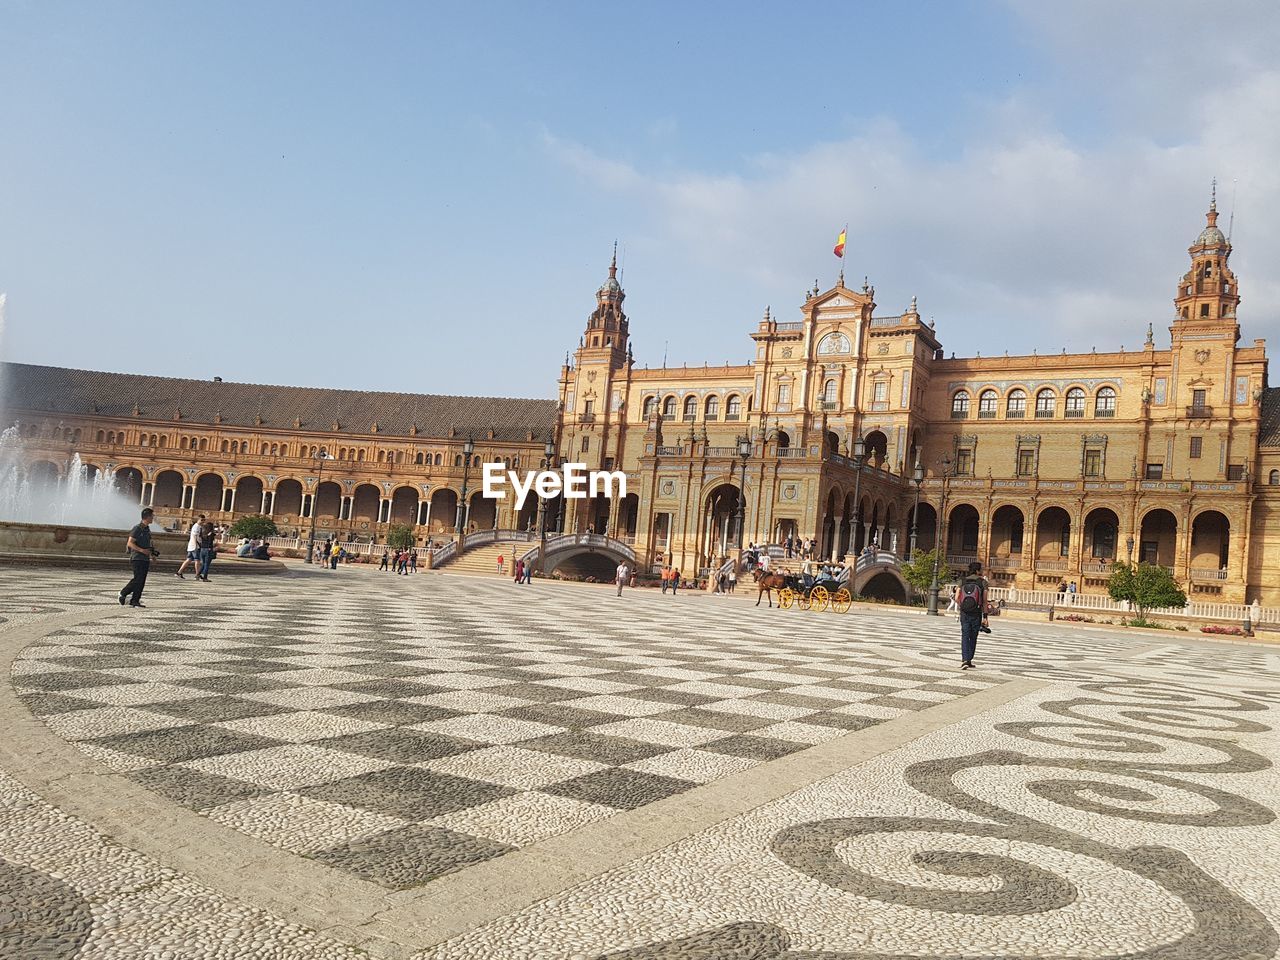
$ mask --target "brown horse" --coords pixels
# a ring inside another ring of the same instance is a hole
[[[787,584],[786,576],[781,573],[766,573],[757,567],[752,573],[759,590],[756,605],[758,607],[761,597],[767,597],[770,609],[772,606],[772,590],[782,590]]]

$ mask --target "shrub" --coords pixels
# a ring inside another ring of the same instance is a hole
[[[269,517],[260,514],[241,517],[234,521],[228,530],[228,536],[234,538],[262,539],[278,535],[278,529],[274,521]]]
[[[399,524],[389,527],[386,542],[388,546],[397,549],[408,549],[414,547],[416,540],[413,527],[407,525]]]
[[[931,586],[935,562],[938,562],[938,572],[940,583],[945,583],[949,574],[947,567],[937,549],[927,552],[917,552],[914,558],[909,562],[901,565],[900,571],[904,579],[919,592],[926,592]]]
[[[1079,614],[1058,615],[1055,619],[1060,621],[1079,622],[1095,622],[1094,618]]]
[[[1200,632],[1207,634],[1212,634],[1238,636],[1245,636],[1247,635],[1241,627],[1233,626],[1224,626],[1223,625],[1204,625],[1200,627]]]
[[[1145,615],[1147,610],[1169,607],[1184,607],[1187,601],[1186,595],[1179,586],[1168,569],[1139,562],[1136,566],[1118,560],[1113,566],[1112,576],[1108,582],[1108,591],[1113,600],[1130,602],[1138,615],[1129,623],[1136,626],[1159,626],[1146,621]]]

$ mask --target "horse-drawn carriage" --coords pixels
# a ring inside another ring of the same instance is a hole
[[[762,594],[770,594],[772,589],[778,589],[780,608],[787,609],[794,605],[803,610],[821,611],[826,610],[843,614],[850,609],[852,598],[848,585],[848,568],[806,561],[799,573],[781,572],[757,579]]]

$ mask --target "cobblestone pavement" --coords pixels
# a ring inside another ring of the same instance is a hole
[[[1263,958],[1276,955],[1280,898],[1271,864],[1280,850],[1274,815],[1280,654],[1265,646],[1206,643],[1188,637],[1002,622],[979,645],[977,670],[959,672],[955,622],[861,608],[843,616],[757,608],[739,599],[547,584],[429,575],[398,579],[362,570],[196,584],[160,578],[142,611],[119,609],[101,573],[5,572],[0,643],[11,672],[0,705],[17,732],[0,756],[0,957],[339,957],[788,958],[1023,957]]]

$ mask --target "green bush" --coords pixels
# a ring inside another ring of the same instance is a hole
[[[241,517],[232,523],[228,531],[228,535],[233,538],[263,539],[278,535],[278,529],[274,521],[269,517],[260,514]]]
[[[911,561],[901,565],[900,570],[903,577],[913,588],[920,592],[928,591],[932,583],[935,562],[938,562],[938,575],[941,583],[945,583],[949,572],[941,557],[938,549],[927,552],[918,551]]]
[[[389,528],[386,541],[389,546],[398,549],[408,549],[415,546],[416,539],[413,527],[401,524]]]
[[[1144,614],[1151,609],[1186,606],[1187,598],[1167,568],[1142,563],[1132,565],[1119,560],[1114,564],[1112,575],[1108,583],[1108,591],[1113,600],[1130,602],[1137,615],[1129,624],[1136,626],[1161,626],[1148,622]]]

